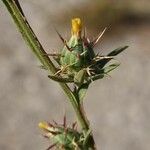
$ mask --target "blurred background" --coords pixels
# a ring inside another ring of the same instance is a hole
[[[23,9],[31,25],[47,52],[59,51],[63,46],[54,29],[55,27],[67,40],[70,36],[70,19],[74,17],[81,17],[91,39],[106,27],[108,27],[108,29],[95,50],[105,54],[109,51],[121,46],[127,45],[131,46],[124,52],[116,57],[121,62],[121,66],[111,73],[111,77],[106,78],[91,85],[86,97],[85,108],[92,127],[98,149],[103,150],[150,150],[150,58],[150,0],[144,0],[140,1],[132,0],[77,0],[66,0],[62,1],[58,0],[20,0]],[[38,127],[39,122],[45,120],[50,121],[54,120],[61,123],[66,112],[68,124],[70,124],[76,119],[72,110],[58,84],[51,81],[47,78],[47,74],[39,68],[39,64],[22,39],[1,0],[0,2],[0,150],[45,150],[49,145],[49,141],[43,138]]]

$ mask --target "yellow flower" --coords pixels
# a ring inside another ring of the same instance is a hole
[[[48,123],[45,122],[41,122],[38,124],[39,128],[47,130],[49,130],[49,128]]]
[[[80,37],[82,28],[82,23],[80,18],[75,18],[73,19],[72,20],[72,35],[76,35],[76,36]]]

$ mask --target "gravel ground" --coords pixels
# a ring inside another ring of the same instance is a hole
[[[91,85],[86,97],[85,106],[95,137],[96,142],[98,149],[107,150],[150,150],[150,100],[150,61],[149,57],[150,44],[149,40],[150,36],[150,28],[149,24],[136,24],[134,25],[124,25],[110,33],[112,34],[106,33],[101,43],[96,47],[105,54],[107,50],[111,50],[121,45],[128,45],[131,47],[117,58],[121,61],[121,66],[110,75],[112,76]],[[3,5],[0,5],[0,80],[0,149],[3,150],[39,150],[46,149],[49,144],[41,135],[37,125],[41,120],[46,120],[51,121],[54,119],[59,122],[62,122],[62,119],[66,111],[69,124],[75,119],[75,117],[70,106],[67,102],[63,92],[57,84],[47,78],[47,74],[38,68],[38,62],[26,46],[21,38]],[[55,49],[56,50],[62,46],[52,26],[45,28],[47,25],[47,18],[44,18],[42,13],[38,11],[37,6],[32,8],[33,12],[32,12],[28,1],[25,1],[23,6],[31,24],[45,48],[48,51]],[[68,36],[67,31],[69,30],[64,28],[63,27],[64,35]],[[69,1],[69,6],[74,5],[74,1]],[[63,6],[62,3],[59,7],[61,12],[63,10]],[[53,15],[57,9],[51,9]],[[57,4],[53,1],[52,8]],[[48,18],[52,21],[55,16]]]

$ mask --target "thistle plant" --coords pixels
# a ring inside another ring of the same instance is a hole
[[[94,82],[107,76],[109,72],[117,68],[120,64],[113,58],[117,55],[123,51],[129,46],[120,47],[112,51],[106,55],[101,55],[94,52],[94,48],[104,33],[106,29],[105,29],[93,40],[91,42],[87,36],[86,31],[80,18],[76,18],[72,19],[71,36],[69,40],[64,39],[62,35],[57,31],[57,33],[64,45],[60,50],[59,53],[54,53],[48,54],[43,48],[38,39],[34,33],[27,20],[20,5],[18,0],[2,0],[9,12],[17,26],[24,39],[30,48],[41,63],[42,68],[46,70],[49,78],[60,84],[61,87],[72,106],[74,110],[77,117],[77,124],[81,127],[79,131],[76,126],[76,120],[70,128],[66,123],[66,117],[65,117],[62,125],[55,122],[53,124],[48,122],[40,122],[39,126],[44,132],[44,136],[54,143],[48,149],[55,147],[57,149],[74,150],[95,150],[96,148],[93,136],[91,127],[84,110],[83,101],[90,84]]]

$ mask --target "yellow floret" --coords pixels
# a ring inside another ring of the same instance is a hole
[[[45,122],[41,122],[38,124],[39,128],[43,129],[48,130],[49,127],[47,123]]]
[[[82,23],[80,18],[76,18],[72,19],[72,35],[75,35],[80,36],[82,28]]]

